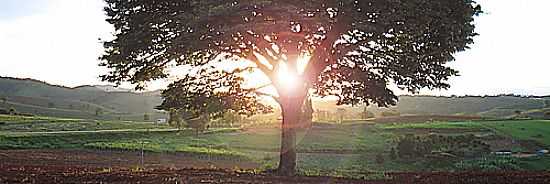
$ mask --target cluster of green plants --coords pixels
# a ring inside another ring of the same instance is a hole
[[[504,170],[508,171],[513,170],[521,170],[520,162],[518,158],[509,157],[495,156],[491,156],[489,157],[483,157],[479,158],[460,161],[454,164],[454,168],[457,170],[470,171],[497,171]]]
[[[490,145],[486,144],[479,138],[471,134],[467,135],[449,136],[431,134],[426,136],[415,136],[411,134],[407,134],[398,140],[396,146],[397,155],[401,158],[410,158],[423,157],[437,153],[441,153],[453,157],[473,157],[485,155],[490,153]],[[394,154],[393,149],[391,154]]]

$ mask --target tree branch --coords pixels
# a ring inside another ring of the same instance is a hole
[[[257,67],[261,71],[273,82],[275,79],[274,69],[270,69],[265,65],[260,62],[258,57],[255,54],[251,53],[250,53],[246,59],[254,63]]]
[[[280,98],[277,96],[270,94],[258,91],[256,91],[254,92],[258,95],[270,97],[272,98],[279,103],[281,103]]]

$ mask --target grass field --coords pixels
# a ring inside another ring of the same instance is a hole
[[[430,129],[434,130],[443,129],[454,129],[478,131],[480,132],[487,131],[492,131],[501,136],[507,136],[519,140],[533,140],[550,147],[550,120],[503,120],[501,121],[477,121],[455,122],[438,122],[416,123],[386,124],[377,125],[378,128],[390,130],[395,129]]]
[[[507,164],[516,169],[525,169],[546,170],[550,169],[550,161],[549,157],[525,158],[502,158],[431,160],[427,159],[401,160],[391,160],[388,155],[390,149],[394,147],[397,139],[405,134],[425,134],[432,132],[451,135],[464,134],[484,135],[490,132],[494,140],[505,139],[534,141],[545,147],[550,146],[550,121],[536,120],[518,120],[516,121],[476,121],[454,122],[398,123],[377,124],[367,123],[353,123],[340,125],[330,124],[317,124],[311,129],[299,131],[297,140],[298,166],[300,173],[308,175],[360,176],[363,173],[386,171],[420,171],[429,170],[442,171],[468,169],[479,166],[490,169],[496,164]],[[142,150],[154,152],[178,152],[201,156],[211,156],[250,160],[263,164],[264,169],[275,167],[278,160],[280,137],[280,131],[276,129],[251,129],[247,130],[231,129],[211,129],[207,133],[197,136],[190,130],[177,131],[167,126],[143,122],[96,121],[73,119],[63,119],[43,117],[21,117],[0,115],[0,149],[91,149]],[[384,163],[377,163],[375,157],[381,154],[384,159]],[[430,130],[429,132],[414,130]]]
[[[479,123],[481,122],[474,122],[470,121],[468,122],[439,122],[417,123],[406,123],[384,124],[380,124],[376,126],[383,129],[481,129],[485,127]]]
[[[0,131],[19,132],[43,132],[66,131],[85,131],[108,130],[133,129],[171,129],[171,127],[164,125],[156,125],[149,122],[118,121],[89,120],[59,118],[35,116],[26,117],[28,116],[20,116],[0,115]]]

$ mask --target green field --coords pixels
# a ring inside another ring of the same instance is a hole
[[[496,169],[500,168],[550,170],[550,158],[544,157],[520,158],[487,156],[471,158],[435,159],[420,158],[408,159],[390,159],[389,152],[395,146],[398,139],[406,134],[412,134],[416,136],[425,136],[435,134],[442,136],[473,135],[488,143],[501,140],[530,141],[541,147],[548,147],[550,143],[550,121],[538,120],[518,120],[514,121],[486,121],[374,124],[370,123],[332,124],[315,124],[313,128],[298,132],[298,167],[301,173],[311,175],[357,176],[368,172],[391,171],[459,170],[466,169]],[[142,122],[125,122],[51,118],[45,117],[22,117],[1,115],[0,120],[0,149],[93,149],[144,150],[154,152],[180,152],[198,156],[206,155],[255,161],[264,165],[262,168],[273,168],[277,164],[280,138],[280,131],[276,129],[251,129],[247,130],[231,129],[212,129],[196,137],[191,129],[175,130],[168,126]],[[510,149],[535,152],[531,148],[512,144]],[[382,163],[375,161],[378,155],[384,159]]]
[[[402,129],[429,129],[436,130],[447,129],[451,130],[455,129],[477,131],[482,132],[487,131],[491,131],[498,135],[510,137],[519,140],[534,140],[545,145],[550,146],[550,120],[504,120],[500,121],[477,121],[455,122],[437,122],[415,123],[385,124],[377,125],[378,128],[389,130]]]

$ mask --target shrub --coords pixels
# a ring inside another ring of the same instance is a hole
[[[414,151],[415,145],[414,137],[413,136],[409,134],[399,140],[397,147],[398,154],[400,158],[404,158],[411,157],[415,155],[415,149]]]
[[[15,115],[16,113],[16,109],[13,107],[12,106],[9,110],[9,114],[11,115]]]
[[[149,121],[150,119],[150,115],[146,113],[145,115],[144,113],[144,119],[143,117],[144,121]]]
[[[423,136],[416,136],[416,137],[410,134],[399,139],[397,143],[397,151],[399,158],[403,158],[420,157],[431,154],[434,152],[441,152],[450,154],[458,156],[469,157],[473,157],[479,155],[484,155],[490,152],[490,146],[482,141],[478,138],[472,135],[448,136],[437,135]]]
[[[390,151],[390,159],[392,160],[396,160],[397,158],[397,156],[396,149],[392,147]]]
[[[376,163],[381,165],[382,164],[384,163],[384,158],[382,154],[381,153],[377,153],[379,154],[376,154],[376,158],[375,159]]]

